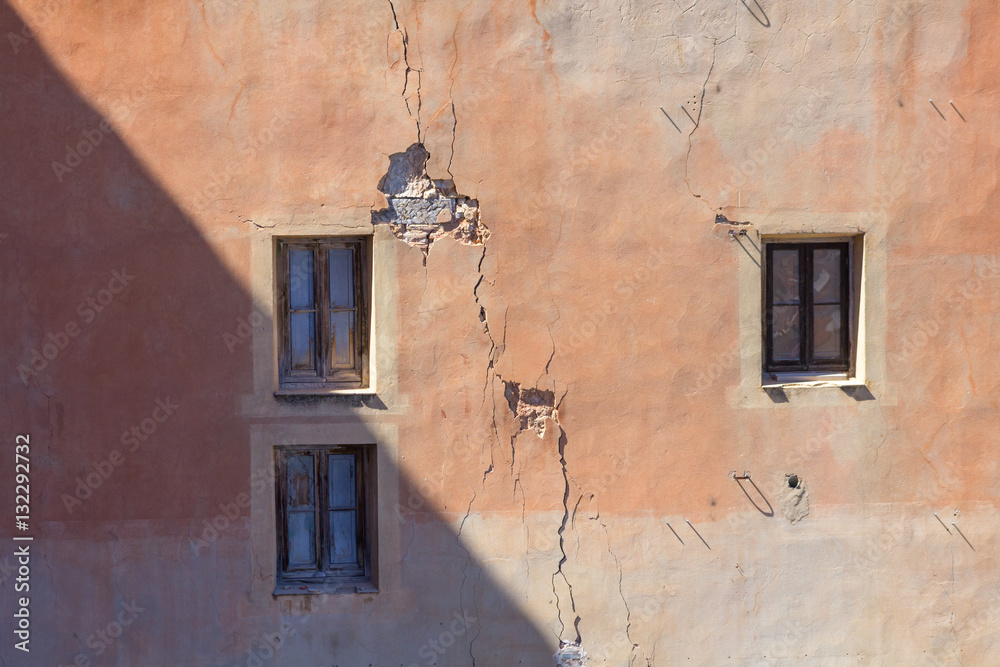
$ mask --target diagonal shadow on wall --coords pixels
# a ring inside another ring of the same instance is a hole
[[[494,577],[463,548],[451,523],[427,507],[387,523],[424,547],[408,553],[381,551],[382,564],[407,559],[398,589],[367,596],[333,596],[285,636],[274,637],[291,618],[278,599],[252,600],[251,577],[273,577],[263,556],[251,553],[249,518],[244,507],[205,549],[190,548],[206,524],[250,489],[250,427],[241,412],[240,395],[252,393],[251,346],[227,350],[223,338],[254,310],[251,296],[220,259],[221,242],[209,242],[102,116],[59,71],[13,9],[4,2],[0,12],[0,202],[0,269],[7,325],[0,329],[4,377],[2,423],[6,441],[23,432],[31,437],[30,592],[17,592],[10,546],[0,553],[4,637],[13,637],[15,597],[30,594],[31,660],[5,640],[0,648],[3,664],[233,665],[272,664],[303,665],[472,665],[470,645],[488,624],[503,624],[506,642],[477,641],[472,649],[480,664],[549,664],[555,639],[542,636]],[[478,628],[446,638],[454,616],[475,607]],[[5,492],[0,503],[3,517],[14,516],[13,493]],[[411,496],[411,482],[399,471],[398,498]],[[396,466],[380,451],[378,466]],[[245,236],[226,243],[249,244]],[[13,536],[5,519],[4,538]]]

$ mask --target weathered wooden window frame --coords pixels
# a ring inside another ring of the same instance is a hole
[[[369,366],[369,331],[371,295],[370,284],[370,250],[369,237],[284,237],[276,239],[276,288],[277,296],[279,389],[305,392],[314,391],[362,389],[370,387]],[[329,249],[347,249],[354,250],[354,309],[355,318],[352,343],[354,363],[352,368],[331,369],[332,339],[330,316],[334,309],[330,305]],[[292,250],[307,250],[312,252],[313,309],[316,313],[313,334],[313,368],[308,370],[293,370],[291,362],[291,325],[289,255]]]
[[[377,592],[377,534],[376,445],[289,446],[275,448],[277,547],[277,566],[276,595],[333,592]],[[289,567],[288,540],[288,514],[287,459],[299,455],[312,455],[314,468],[314,529],[316,568],[294,569]],[[330,454],[348,454],[355,456],[356,545],[358,552],[357,562],[349,566],[332,564],[329,522],[326,518],[331,510],[329,494],[328,462]]]
[[[786,238],[765,243],[763,332],[764,372],[769,374],[786,373],[818,374],[842,372],[846,374],[850,372],[852,363],[851,334],[856,324],[856,309],[852,286],[854,281],[853,262],[853,242],[849,240],[836,240],[816,238],[800,241],[793,241]],[[814,332],[813,311],[813,251],[819,249],[837,249],[841,251],[840,270],[840,311],[841,331],[840,350],[836,359],[813,359],[813,336]],[[774,271],[773,253],[777,250],[793,250],[798,251],[799,299],[799,329],[800,351],[798,361],[780,361],[774,359],[773,334],[774,291],[773,287]]]

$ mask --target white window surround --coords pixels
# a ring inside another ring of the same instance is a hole
[[[377,396],[383,400],[395,396],[395,313],[391,305],[395,302],[397,291],[392,279],[395,269],[393,238],[390,232],[372,226],[368,207],[357,210],[339,210],[336,215],[318,217],[298,216],[279,214],[259,217],[250,230],[251,260],[249,281],[253,304],[252,313],[247,313],[245,320],[254,322],[252,337],[245,343],[253,349],[253,393],[243,396],[243,413],[247,416],[274,416],[280,414],[299,414],[304,407],[310,413],[314,409],[301,405],[296,408],[277,402],[277,397],[312,396]],[[277,342],[277,319],[275,315],[275,238],[295,236],[370,236],[372,257],[369,362],[370,382],[366,388],[282,389],[279,385]]]
[[[251,579],[251,602],[274,609],[336,613],[356,612],[363,595],[308,596],[296,595],[275,597],[277,559],[274,463],[275,447],[314,445],[361,445],[378,442],[378,462],[399,461],[397,417],[409,408],[398,392],[396,341],[398,337],[396,306],[398,295],[396,256],[400,243],[386,226],[372,227],[370,207],[358,206],[324,214],[261,213],[220,250],[243,258],[240,246],[249,234],[250,266],[245,279],[253,301],[249,311],[225,328],[239,340],[230,340],[232,354],[252,354],[253,380],[251,391],[241,396],[242,414],[250,428],[251,541],[256,564],[264,574]],[[363,389],[343,389],[324,392],[280,390],[276,349],[275,284],[275,237],[308,236],[361,236],[372,236],[370,387]],[[378,507],[397,508],[400,483],[398,465],[377,465]],[[378,545],[380,555],[400,552],[399,520],[391,512],[379,512]],[[379,583],[391,587],[401,576],[397,565],[379,556]],[[252,325],[247,333],[245,323]]]
[[[840,405],[856,401],[859,392],[882,398],[885,392],[885,288],[886,284],[885,217],[881,212],[820,213],[798,210],[780,210],[757,212],[740,209],[737,219],[749,221],[745,235],[732,237],[727,233],[730,227],[720,225],[718,237],[731,244],[737,256],[739,320],[740,384],[726,396],[731,404],[742,407],[765,407],[779,405]],[[828,239],[858,238],[853,254],[860,263],[851,272],[861,272],[856,281],[857,337],[852,341],[854,362],[850,373],[783,373],[774,378],[763,372],[763,332],[762,313],[764,290],[761,254],[764,242]]]

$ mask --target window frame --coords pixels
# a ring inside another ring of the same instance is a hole
[[[367,389],[370,385],[370,322],[371,302],[370,271],[371,251],[370,236],[287,236],[275,238],[275,287],[276,297],[278,390],[305,392],[333,390]],[[330,315],[335,309],[330,303],[329,249],[354,249],[354,284],[353,289],[355,318],[352,349],[355,364],[349,369],[331,369],[332,349]],[[306,370],[293,369],[291,361],[291,325],[289,257],[292,250],[307,250],[312,252],[313,269],[312,274],[313,304],[312,311],[316,313],[313,332],[313,368]]]
[[[301,445],[274,447],[277,557],[275,595],[333,592],[377,592],[377,532],[376,445]],[[316,568],[290,568],[288,561],[288,507],[287,462],[290,457],[307,454],[313,455],[314,532]],[[355,527],[358,558],[351,566],[332,564],[329,522],[325,518],[330,511],[328,466],[329,455],[350,454],[355,457],[355,501],[357,514]]]
[[[854,251],[855,239],[851,237],[825,238],[810,237],[799,240],[787,237],[765,239],[763,293],[762,298],[763,372],[775,378],[779,374],[815,375],[842,374],[847,378],[853,370],[853,331],[857,324],[858,314],[854,294]],[[840,298],[841,330],[840,351],[835,359],[815,359],[813,355],[814,335],[814,302],[812,285],[813,251],[821,249],[841,249],[840,272]],[[773,253],[777,250],[792,250],[798,251],[799,303],[800,312],[799,323],[800,354],[798,361],[775,361],[773,344],[774,274]]]

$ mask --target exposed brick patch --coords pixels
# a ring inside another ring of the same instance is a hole
[[[505,382],[505,396],[512,412],[519,421],[518,426],[520,431],[530,429],[540,436],[544,433],[547,418],[559,423],[554,404],[554,392],[533,388],[521,388],[518,382]]]
[[[391,155],[389,169],[378,185],[378,189],[385,197],[387,207],[372,211],[372,224],[387,224],[396,237],[413,246],[420,247],[426,256],[433,241],[447,235],[468,245],[483,245],[489,236],[489,230],[481,224],[478,200],[457,194],[453,180],[431,180],[426,171],[426,164],[429,154],[421,143],[412,144],[405,152]]]

